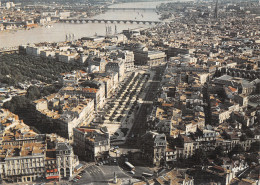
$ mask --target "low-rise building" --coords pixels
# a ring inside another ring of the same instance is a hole
[[[39,46],[40,47],[32,45],[27,45],[26,48],[26,54],[36,56],[40,56],[41,52],[47,50],[47,47],[43,47]]]
[[[58,60],[61,62],[68,63],[75,62],[76,59],[80,57],[79,56],[78,53],[72,53],[64,52],[60,52],[58,56]]]

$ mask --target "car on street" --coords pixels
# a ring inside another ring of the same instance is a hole
[[[129,171],[127,172],[134,175],[136,173],[133,171]]]

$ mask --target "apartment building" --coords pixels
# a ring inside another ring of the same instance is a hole
[[[73,175],[75,167],[79,164],[78,157],[75,155],[74,154],[72,146],[67,143],[57,143],[56,148],[56,162],[58,169],[59,178],[67,178],[67,179]]]
[[[66,86],[62,88],[59,92],[60,94],[65,95],[72,95],[81,96],[86,98],[90,98],[94,100],[94,104],[95,110],[97,110],[103,108],[105,101],[105,84],[101,82],[89,80],[87,79],[81,79],[81,81],[79,87]]]
[[[39,135],[34,132],[26,125],[20,121],[8,128],[5,131],[2,138],[2,142],[0,146],[0,165],[1,179],[13,183],[17,183],[21,182],[23,183],[30,182],[43,179],[52,180],[56,179],[57,180],[67,177],[68,178],[72,176],[74,172],[74,169],[79,163],[77,156],[73,152],[72,148],[67,142],[60,139],[58,140],[58,136],[50,135]],[[54,155],[50,156],[50,151],[54,152]],[[58,172],[57,175],[53,173]]]
[[[37,115],[37,119],[40,123],[44,124],[49,123],[50,128],[54,129],[58,134],[71,140],[73,139],[73,128],[77,127],[80,124],[88,125],[93,119],[93,115],[95,108],[94,103],[94,99],[86,98],[74,95],[69,95],[53,94],[44,98],[34,101],[34,110]],[[39,128],[43,125],[39,124]]]
[[[157,166],[162,165],[164,165],[166,161],[165,156],[166,158],[166,151],[167,143],[165,134],[161,134],[154,132],[150,131],[143,135],[141,139],[141,151],[142,159],[148,163],[149,164]]]
[[[102,160],[107,158],[110,148],[110,138],[108,133],[100,132],[95,131],[97,130],[82,128],[73,128],[74,134],[73,136],[74,138],[75,153],[80,157],[88,161],[97,161]]]
[[[150,51],[138,50],[134,52],[135,64],[136,65],[142,65],[155,66],[160,65],[160,64],[165,62],[166,60],[166,54],[162,51]]]
[[[40,56],[41,52],[47,50],[48,50],[48,48],[44,46],[40,47],[41,46],[37,47],[39,46],[29,45],[27,46],[26,47],[26,54],[36,56]]]
[[[67,63],[71,63],[77,61],[75,60],[79,58],[79,57],[78,53],[63,52],[60,52],[58,56],[58,60],[61,62]]]
[[[125,64],[123,60],[121,60],[117,61],[109,62],[106,64],[105,71],[109,73],[114,72],[118,73],[118,80],[120,83],[123,79],[124,81],[125,75]]]
[[[93,73],[88,75],[90,76],[92,80],[97,81],[104,83],[105,87],[105,98],[109,98],[115,91],[118,86],[118,73]]]
[[[124,61],[125,71],[125,72],[129,72],[134,70],[134,55],[133,51],[125,50],[127,51],[121,51],[123,52],[119,54],[121,54]]]

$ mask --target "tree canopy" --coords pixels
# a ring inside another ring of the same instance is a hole
[[[59,80],[60,74],[66,72],[74,70],[81,69],[81,65],[70,63],[65,63],[59,62],[54,59],[44,58],[27,55],[11,54],[0,55],[0,81],[9,85],[17,85],[17,83],[22,82],[34,80],[38,80],[42,82],[51,83]]]

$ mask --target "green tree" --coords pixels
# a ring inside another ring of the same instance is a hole
[[[192,157],[192,158],[197,165],[204,165],[208,164],[208,160],[207,155],[205,151],[206,150],[204,150],[200,148],[201,149],[196,149],[193,156]]]
[[[246,156],[245,160],[250,166],[251,163],[255,163],[258,164],[259,163],[258,158],[259,157],[257,153],[252,153],[247,155]]]
[[[215,154],[221,157],[223,157],[225,155],[224,152],[224,148],[221,146],[217,146],[214,151]]]
[[[249,138],[254,138],[254,134],[253,131],[248,128],[245,130],[246,137],[247,136]]]
[[[5,102],[3,105],[4,108],[10,110],[12,112],[16,113],[18,111],[26,109],[29,102],[27,98],[23,96],[17,96],[13,97],[11,101]]]
[[[260,150],[260,141],[256,141],[252,143],[251,142],[251,147],[249,151],[250,152],[259,152]]]
[[[5,102],[3,106],[3,108],[7,109],[11,112],[15,112],[15,109],[14,104],[11,103],[11,101],[7,101],[9,102]]]
[[[240,137],[240,141],[246,141],[247,140],[247,136],[244,134],[243,133]]]
[[[229,157],[231,157],[236,154],[243,154],[245,151],[243,147],[239,144],[238,144],[236,145],[235,146],[231,151],[230,150]]]
[[[215,164],[220,166],[223,165],[223,159],[222,159],[218,157],[214,160],[214,162]]]
[[[9,75],[11,70],[10,70],[8,65],[4,62],[0,63],[1,64],[0,73],[3,75]]]
[[[30,86],[27,91],[26,95],[26,99],[27,98],[30,100],[35,100],[39,98],[40,98],[40,94],[41,96],[40,91],[38,88],[39,87],[34,86]]]

